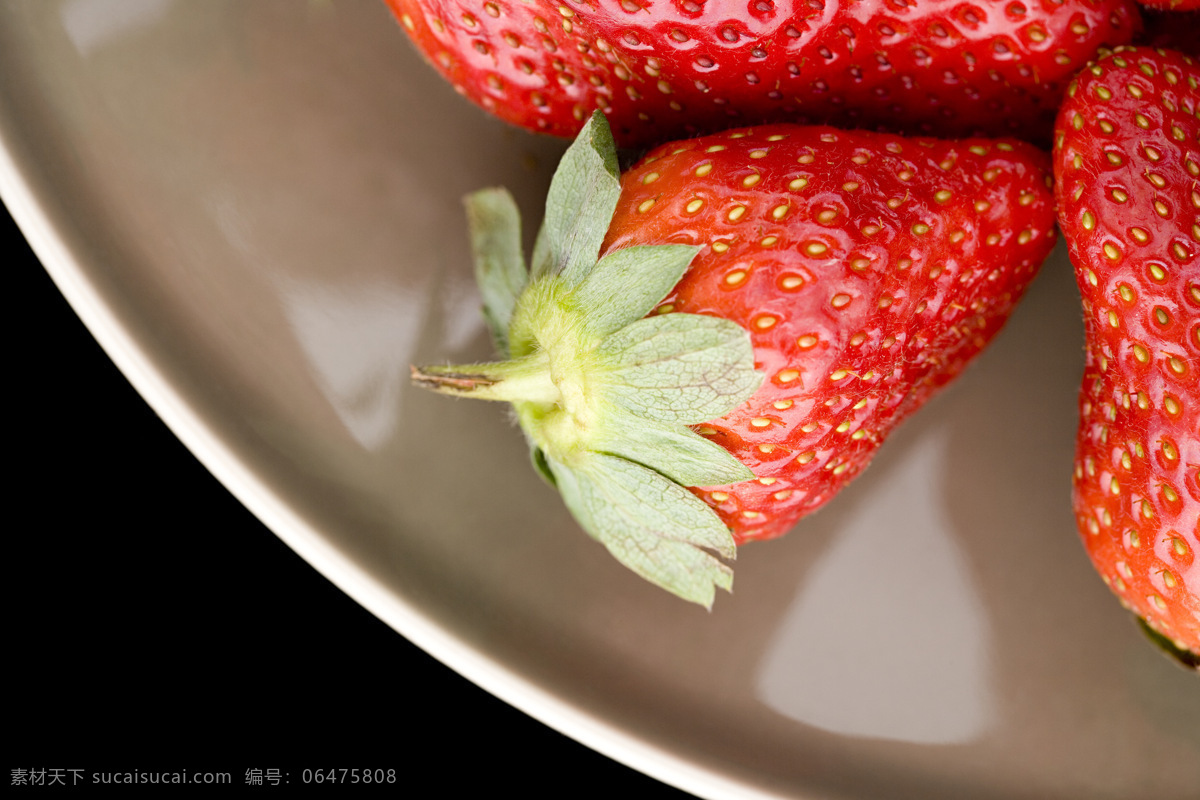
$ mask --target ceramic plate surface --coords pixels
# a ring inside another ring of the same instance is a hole
[[[1070,267],[1059,249],[1000,338],[963,378],[896,433],[861,480],[782,540],[745,547],[737,560],[736,590],[707,614],[643,584],[585,536],[526,464],[526,446],[498,407],[431,396],[408,386],[409,363],[485,359],[490,349],[472,284],[460,196],[481,186],[508,185],[526,213],[529,235],[562,143],[506,129],[462,100],[416,57],[381,3],[214,0],[33,0],[0,4],[0,189],[53,277],[120,367],[203,462],[286,542],[377,616],[475,682],[593,747],[703,797],[961,798],[1196,797],[1200,792],[1200,683],[1150,649],[1095,575],[1076,540],[1069,498],[1082,329]]]

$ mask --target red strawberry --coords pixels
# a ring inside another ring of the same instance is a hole
[[[1059,116],[1055,153],[1058,211],[1082,294],[1088,340],[1074,485],[1075,510],[1082,539],[1098,571],[1118,596],[1153,628],[1181,648],[1200,656],[1200,381],[1200,68],[1189,56],[1137,47],[1119,50],[1082,72]]]
[[[710,605],[715,585],[729,588],[728,568],[699,547],[732,557],[734,543],[777,536],[831,497],[863,468],[893,427],[957,374],[997,332],[1054,243],[1048,163],[1042,153],[1020,142],[981,140],[954,142],[781,124],[663,145],[618,180],[602,116],[598,115],[568,152],[553,184],[529,279],[520,261],[512,202],[496,190],[471,202],[474,235],[489,318],[508,363],[414,370],[418,382],[446,393],[512,401],[534,449],[534,460],[560,489],[582,526],[640,574],[689,599]]]
[[[622,146],[644,145],[734,126],[772,121],[819,122],[943,136],[1014,135],[1048,142],[1055,112],[1067,82],[1101,46],[1129,43],[1141,24],[1134,0],[1019,0],[1015,2],[966,3],[955,0],[888,0],[876,3],[827,3],[821,0],[387,0],[419,48],[461,93],[504,119],[531,130],[571,136],[597,108],[606,114]]]

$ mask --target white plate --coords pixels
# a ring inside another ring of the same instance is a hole
[[[426,395],[407,386],[409,362],[485,358],[489,351],[472,286],[459,197],[483,185],[508,184],[532,221],[561,144],[506,129],[462,101],[416,57],[379,3],[144,0],[31,0],[0,5],[0,190],[57,283],[118,365],[193,452],[291,547],[377,616],[471,680],[604,753],[704,797],[1194,797],[1200,790],[1200,684],[1149,648],[1093,573],[1076,540],[1068,498],[1082,333],[1070,269],[1059,250],[1000,339],[958,383],[897,432],[868,472],[831,505],[780,541],[745,547],[737,563],[736,592],[707,615],[638,581],[585,537],[526,464],[525,446],[497,408]]]

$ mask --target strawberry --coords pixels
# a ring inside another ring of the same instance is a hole
[[[817,122],[944,136],[1015,135],[1049,142],[1054,115],[1067,82],[1101,46],[1129,43],[1141,24],[1134,0],[1017,0],[1013,2],[966,3],[955,0],[888,0],[876,3],[829,3],[813,0],[387,0],[399,20],[424,55],[464,95],[505,120],[531,130],[569,137],[597,108],[607,114],[620,145],[639,146],[731,127],[770,121]]]
[[[999,330],[1055,239],[1048,162],[1042,153],[1020,142],[981,140],[956,142],[773,124],[670,144],[652,151],[619,180],[604,117],[597,113],[568,151],[551,187],[546,216],[527,275],[518,249],[516,210],[506,192],[491,190],[468,200],[484,308],[505,363],[413,369],[417,383],[444,393],[513,402],[538,465],[585,529],[639,574],[690,600],[710,606],[716,586],[729,589],[731,572],[716,556],[733,557],[737,543],[777,536],[827,501],[863,468],[893,427],[957,374]]]
[[[1200,118],[1200,69],[1189,56],[1146,48],[1121,48],[1086,69],[1072,87],[1058,119],[1054,158],[1058,214],[1081,290],[1087,337],[1074,482],[1074,506],[1081,538],[1096,568],[1120,599],[1152,628],[1184,651],[1200,656],[1200,424]]]

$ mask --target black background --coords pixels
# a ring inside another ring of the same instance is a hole
[[[231,772],[240,786],[248,769],[283,769],[295,789],[305,768],[395,768],[400,786],[441,795],[513,788],[538,795],[615,792],[658,797],[688,796],[601,756],[501,702],[428,656],[344,595],[265,528],[191,456],[125,380],[74,314],[3,209],[0,213],[0,243],[17,286],[8,288],[9,411],[7,460],[16,476],[6,531],[11,614],[5,660],[13,666],[3,715],[13,744],[6,748],[6,769],[80,769],[88,771],[205,770]],[[433,772],[434,785],[422,788],[421,776]]]

